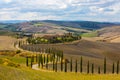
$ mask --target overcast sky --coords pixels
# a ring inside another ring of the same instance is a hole
[[[120,0],[0,0],[0,20],[79,20],[96,21],[103,21],[116,22],[120,22]]]

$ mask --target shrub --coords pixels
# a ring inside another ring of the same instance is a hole
[[[17,54],[21,53],[21,50],[17,50],[16,53]]]

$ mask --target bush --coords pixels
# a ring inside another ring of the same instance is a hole
[[[17,50],[16,53],[17,54],[21,53],[21,50]]]

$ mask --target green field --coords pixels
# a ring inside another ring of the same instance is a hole
[[[42,26],[44,25],[42,23],[37,23],[33,25],[39,27]]]
[[[120,80],[120,75],[114,74],[88,74],[84,73],[82,74],[78,72],[79,73],[70,72],[64,73],[66,72],[60,72],[46,71],[48,70],[42,71],[32,70],[31,68],[27,67],[25,67],[25,59],[26,58],[20,57],[16,57],[4,56],[0,55],[0,59],[5,58],[3,59],[8,59],[13,62],[19,64],[21,65],[20,66],[21,67],[17,67],[17,68],[13,66],[11,67],[12,66],[7,66],[3,64],[0,64],[0,80],[114,80],[112,79],[116,80]],[[24,64],[24,65],[22,65],[20,64]]]
[[[92,31],[94,32],[86,33],[81,34],[82,37],[97,37],[98,35],[96,31]]]
[[[100,75],[96,74],[85,74],[75,73],[71,73],[57,72],[58,73],[54,72],[48,72],[36,71],[29,68],[15,68],[6,66],[0,65],[0,80],[114,80],[112,79],[116,80],[120,80],[120,75],[114,74],[109,74],[105,75],[101,74]]]

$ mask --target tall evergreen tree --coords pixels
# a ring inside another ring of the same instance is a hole
[[[38,62],[38,57],[36,53],[36,62]]]
[[[40,62],[41,58],[39,53],[38,60],[38,67],[40,67],[40,66],[41,60]]]
[[[119,61],[117,61],[117,69],[116,73],[119,74]]]
[[[33,55],[31,58],[31,67],[32,69],[33,61]]]
[[[55,69],[55,61],[53,59],[53,72]]]
[[[56,60],[55,67],[55,72],[57,72],[57,62]]]
[[[114,68],[115,66],[113,61],[112,70],[113,75],[114,73]]]
[[[46,69],[48,69],[48,55],[47,53],[47,57],[46,60],[47,58],[46,63]]]
[[[71,57],[70,66],[70,72],[72,72],[72,59]]]
[[[43,62],[44,64],[43,58],[41,53],[41,59],[40,57],[41,61],[40,59],[41,63],[41,68],[43,68]]]
[[[91,71],[93,75],[94,72],[94,64],[92,64]]]
[[[88,60],[87,67],[87,73],[89,73],[89,62]]]
[[[98,74],[102,73],[101,72],[100,69],[100,65],[98,68]]]
[[[63,71],[63,60],[61,58],[61,71]]]
[[[75,62],[75,72],[77,72],[77,59]]]
[[[65,60],[65,72],[67,72],[67,60]]]
[[[26,58],[26,66],[28,66],[28,55]]]
[[[106,58],[104,58],[104,74],[106,74]]]
[[[46,62],[45,53],[43,59],[44,65]]]
[[[80,71],[82,74],[83,69],[82,71],[83,60],[81,56],[80,61]]]

